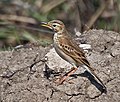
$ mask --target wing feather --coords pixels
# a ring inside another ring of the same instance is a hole
[[[71,37],[68,38],[68,35],[66,38],[64,35],[64,38],[60,39],[61,47],[62,48],[64,53],[71,57],[76,61],[78,65],[83,64],[87,65],[85,66],[90,66],[89,62],[88,62],[84,53],[84,50],[78,46],[75,42],[75,40],[74,42],[71,38],[70,40]]]

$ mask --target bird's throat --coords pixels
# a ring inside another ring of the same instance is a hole
[[[62,37],[62,34],[55,33],[54,36],[54,44],[55,44],[59,45],[59,41]]]

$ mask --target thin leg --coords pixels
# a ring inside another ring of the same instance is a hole
[[[59,85],[63,83],[67,78],[75,72],[78,68],[72,67],[70,71],[65,74],[65,75],[60,78],[61,79],[56,80],[56,83]]]

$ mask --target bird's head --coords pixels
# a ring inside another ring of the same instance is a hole
[[[47,22],[48,23],[42,22],[42,25],[40,25],[48,28],[52,30],[57,33],[62,33],[64,31],[65,27],[64,23],[62,21],[58,20],[54,20]]]

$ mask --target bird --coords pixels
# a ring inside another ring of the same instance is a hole
[[[46,22],[42,22],[41,25],[42,26],[46,27],[52,30],[53,32],[54,30],[53,44],[55,49],[57,53],[60,57],[68,62],[73,66],[69,72],[68,72],[63,76],[59,79],[57,80],[58,84],[62,84],[68,77],[78,70],[78,68],[82,67],[86,69],[94,78],[96,80],[104,87],[102,88],[106,90],[106,88],[102,81],[101,80],[94,71],[93,66],[92,68],[85,55],[85,54],[84,50],[81,48],[79,46],[73,39],[70,34],[67,30],[63,22],[59,20],[51,20],[53,21]]]

